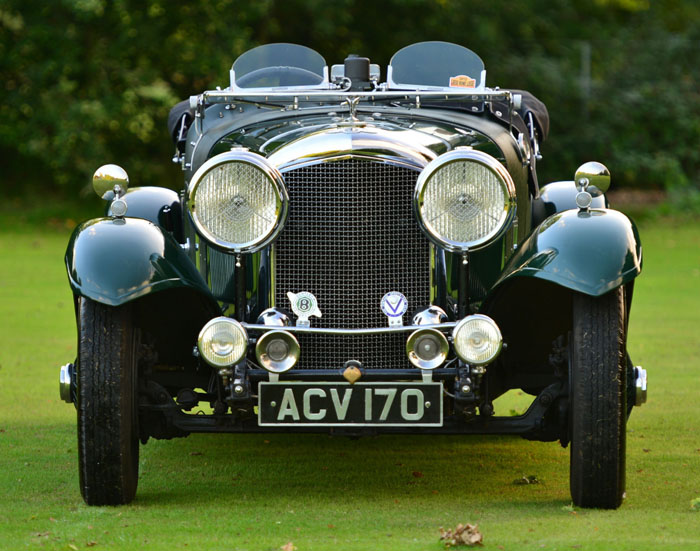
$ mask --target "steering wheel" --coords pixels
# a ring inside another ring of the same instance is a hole
[[[236,79],[236,85],[241,88],[254,88],[274,86],[290,86],[313,85],[319,84],[323,81],[323,77],[309,70],[297,67],[289,66],[272,66],[258,69],[246,74],[241,77]]]

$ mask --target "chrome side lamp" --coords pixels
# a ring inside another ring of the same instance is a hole
[[[589,208],[593,197],[597,197],[606,193],[610,186],[611,177],[609,171],[606,166],[598,162],[593,161],[582,164],[577,170],[575,174],[575,183],[578,193],[576,196],[576,205],[584,211]]]
[[[111,215],[117,218],[123,218],[127,211],[127,204],[123,197],[129,186],[129,178],[127,172],[119,166],[114,164],[106,164],[97,169],[93,176],[93,188],[96,194],[101,198],[105,200],[112,200],[110,207]]]

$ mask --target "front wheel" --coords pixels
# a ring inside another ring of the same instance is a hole
[[[128,503],[134,498],[137,486],[139,450],[136,382],[137,378],[137,343],[129,306],[111,307],[81,297],[79,309],[79,333],[77,403],[80,490],[87,505],[116,505]]]
[[[570,488],[574,504],[583,507],[614,509],[621,505],[625,488],[626,422],[627,415],[626,398],[626,339],[624,294],[622,288],[599,297],[576,294],[573,299],[573,329],[570,349],[571,417]]]

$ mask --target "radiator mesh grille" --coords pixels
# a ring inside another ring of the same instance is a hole
[[[278,307],[290,308],[287,292],[310,291],[317,297],[323,317],[312,319],[312,326],[334,328],[362,328],[387,326],[387,319],[380,309],[381,298],[388,291],[400,291],[408,298],[409,308],[403,322],[408,323],[412,311],[429,304],[429,244],[415,221],[412,208],[413,193],[418,175],[417,171],[384,163],[358,159],[345,159],[301,168],[284,174],[290,198],[289,218],[276,244],[276,303]],[[360,360],[366,368],[409,368],[405,352],[406,334],[349,337],[320,335],[300,335],[301,354],[297,369],[341,368],[348,359]]]

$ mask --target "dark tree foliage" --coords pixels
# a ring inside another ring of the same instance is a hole
[[[594,158],[609,165],[615,186],[679,189],[698,187],[700,168],[700,90],[695,52],[700,44],[700,5],[694,0],[415,0],[202,0],[184,3],[164,0],[4,0],[0,5],[0,154],[3,160],[3,189],[13,194],[53,189],[72,194],[84,189],[95,167],[110,161],[125,166],[134,185],[179,185],[178,168],[168,163],[173,151],[164,125],[169,108],[178,100],[228,82],[228,71],[234,58],[251,47],[268,42],[296,42],[317,49],[329,63],[340,63],[349,52],[365,55],[385,67],[394,51],[420,40],[446,40],[474,49],[486,62],[489,85],[529,89],[548,104],[552,121],[550,139],[543,147],[542,180],[571,179],[578,164]]]

